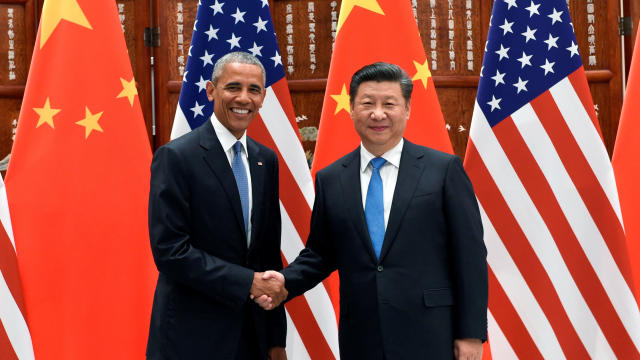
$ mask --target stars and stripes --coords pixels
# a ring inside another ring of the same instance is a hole
[[[495,358],[640,358],[640,314],[632,292],[632,283],[618,198],[612,170],[601,135],[565,0],[497,0],[494,5],[464,166],[474,185],[483,220],[490,270],[489,333],[492,353]]]
[[[24,313],[24,305],[22,288],[19,275],[14,240],[5,186],[0,176],[0,300],[0,347],[0,358],[7,359],[34,359],[34,355],[31,337]]]
[[[261,61],[266,70],[266,96],[261,110],[249,129],[249,136],[273,149],[278,154],[280,169],[280,201],[282,217],[282,253],[286,263],[293,261],[303,247],[308,233],[314,193],[311,177],[300,139],[274,31],[268,0],[241,1],[237,0],[200,0],[192,41],[181,93],[171,135],[173,139],[199,126],[209,119],[213,111],[213,104],[207,100],[205,87],[213,72],[213,64],[226,53],[234,51],[250,52]],[[331,301],[325,287],[321,284],[303,296],[287,304],[288,333],[287,346],[288,357],[292,359],[319,358],[326,359],[339,358],[336,318]]]

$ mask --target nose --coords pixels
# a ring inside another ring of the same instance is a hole
[[[242,103],[246,103],[250,102],[249,91],[248,89],[242,89],[237,98],[236,99],[237,101]]]
[[[371,115],[370,115],[372,119],[377,121],[382,120],[386,118],[386,113],[383,108],[382,106],[378,105],[371,111]]]

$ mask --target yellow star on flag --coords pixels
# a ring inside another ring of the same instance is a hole
[[[44,45],[62,20],[66,20],[89,29],[93,29],[92,28],[82,10],[76,0],[48,0],[44,2],[42,13],[40,40],[40,49],[42,49]]]
[[[39,116],[38,122],[35,128],[37,128],[43,124],[46,123],[54,128],[53,116],[54,116],[62,110],[60,109],[53,109],[50,105],[50,100],[47,96],[45,103],[42,108],[32,108]]]
[[[420,80],[421,80],[426,90],[427,87],[427,83],[430,76],[431,78],[431,73],[428,66],[428,60],[427,60],[422,64],[414,60],[415,61],[413,61],[417,71],[415,75],[414,75],[412,79],[413,81]]]
[[[342,2],[341,9],[338,21],[336,33],[339,32],[343,24],[346,20],[355,6],[358,6],[362,8],[373,12],[379,14],[384,15],[383,11],[377,0],[343,0]]]
[[[350,101],[349,103],[350,98],[347,92],[345,84],[343,84],[342,89],[340,94],[336,95],[330,95],[332,99],[336,101],[337,103],[336,109],[334,113],[334,115],[338,113],[340,110],[344,110],[348,113],[350,113]]]
[[[103,112],[92,114],[88,108],[89,107],[85,107],[86,111],[85,118],[75,123],[85,127],[85,140],[93,130],[104,132],[98,122]]]
[[[118,94],[117,98],[127,97],[129,101],[131,106],[133,106],[134,98],[138,93],[137,90],[135,83],[135,79],[133,77],[131,81],[126,81],[125,79],[121,78],[120,77],[121,84],[122,82],[123,90]]]

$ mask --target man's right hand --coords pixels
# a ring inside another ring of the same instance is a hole
[[[254,279],[250,291],[252,299],[263,308],[266,310],[270,310],[276,307],[286,299],[288,293],[284,285],[285,280],[283,275],[275,271],[268,271],[263,273],[259,272],[254,273]]]

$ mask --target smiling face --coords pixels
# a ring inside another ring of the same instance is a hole
[[[238,140],[243,134],[257,114],[263,102],[265,95],[264,82],[261,68],[257,65],[237,63],[229,63],[224,66],[215,86],[212,82],[208,82],[206,91],[209,100],[214,102],[214,113],[216,117]]]
[[[399,82],[391,81],[366,81],[359,85],[356,96],[351,105],[351,116],[356,130],[360,137],[365,148],[375,156],[380,156],[397,145],[403,136],[410,113],[410,104],[404,99]]]

